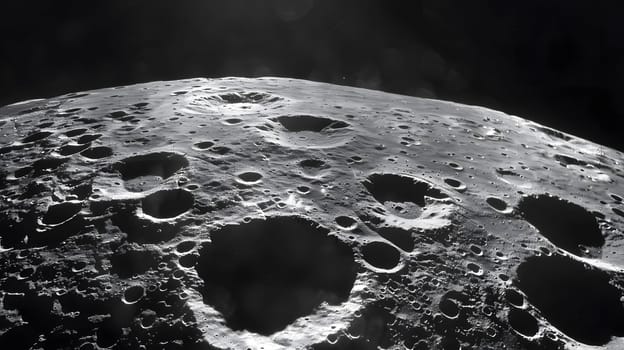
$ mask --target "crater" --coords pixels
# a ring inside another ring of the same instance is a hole
[[[101,137],[103,135],[99,134],[87,134],[89,135],[84,135],[78,138],[76,142],[79,144],[84,144],[89,143]]]
[[[81,135],[85,133],[88,129],[82,128],[78,128],[80,129],[73,129],[66,132],[65,131],[65,135],[69,137],[73,137]]]
[[[622,295],[618,289],[610,284],[609,275],[605,272],[560,255],[530,257],[518,267],[516,283],[525,294],[529,302],[540,310],[541,314],[555,327],[570,337],[580,342],[590,345],[603,345],[609,342],[612,336],[624,337],[624,308],[620,299]]]
[[[356,228],[357,226],[357,221],[353,218],[349,216],[339,216],[335,218],[335,220],[336,224],[341,228],[345,230],[351,230]]]
[[[362,183],[375,199],[382,204],[388,201],[393,202],[409,202],[414,203],[421,207],[425,207],[425,196],[441,199],[448,198],[448,196],[439,190],[424,182],[418,181],[410,177],[393,174],[372,174]]]
[[[112,155],[113,153],[112,149],[108,147],[102,146],[98,146],[100,147],[95,147],[89,148],[81,152],[81,155],[87,158],[94,159],[99,159],[108,157]]]
[[[58,204],[49,206],[48,210],[42,219],[42,223],[49,225],[57,225],[62,223],[70,219],[81,211],[81,204],[78,202],[65,202]]]
[[[201,291],[205,302],[221,312],[230,328],[236,330],[246,330],[267,336],[283,329],[300,317],[310,314],[324,301],[333,306],[346,301],[354,284],[357,268],[351,249],[335,237],[328,235],[328,230],[307,219],[291,216],[269,218],[265,220],[255,219],[243,224],[226,226],[211,233],[212,242],[204,245],[200,251],[200,258],[196,267],[198,274],[205,282]]]
[[[326,163],[324,161],[316,159],[306,159],[302,161],[298,164],[303,168],[310,169],[319,169],[327,167]]]
[[[260,104],[268,102],[277,102],[280,98],[266,93],[258,92],[246,92],[244,93],[234,92],[218,95],[217,97],[224,102],[229,104],[246,103],[253,103]]]
[[[555,245],[578,256],[583,250],[581,246],[601,248],[605,242],[602,233],[594,216],[584,208],[576,204],[548,195],[537,195],[523,198],[520,202],[518,207],[524,218],[540,232],[540,233]]]
[[[249,171],[251,172],[244,172],[239,174],[238,176],[238,180],[243,183],[246,184],[253,184],[257,183],[262,179],[262,175],[259,173]]]
[[[44,132],[37,132],[30,135],[22,139],[23,144],[24,143],[28,143],[38,141],[46,138],[51,135],[52,135],[52,132],[42,131]]]
[[[395,268],[400,263],[400,252],[395,248],[387,243],[375,241],[365,245],[361,248],[362,257],[367,263],[376,268],[388,270]]]
[[[202,142],[198,142],[193,145],[196,149],[201,150],[205,150],[210,148],[215,145],[215,143],[210,141],[200,141]]]
[[[411,252],[414,248],[414,239],[412,236],[411,232],[401,228],[395,227],[382,227],[377,230],[378,234],[387,240],[391,242],[403,250],[407,252]]]
[[[503,200],[499,198],[495,197],[488,197],[486,200],[487,204],[491,206],[494,209],[501,212],[505,211],[509,208],[508,207],[507,203]]]
[[[142,208],[144,213],[156,218],[173,218],[187,211],[193,207],[194,203],[194,197],[190,192],[179,189],[173,190],[164,190],[158,191],[147,196],[142,201]]]
[[[163,179],[168,178],[181,169],[189,165],[188,160],[183,156],[176,153],[166,152],[158,152],[130,157],[123,160],[113,167],[121,174],[123,180],[130,180],[144,176],[157,176]]]
[[[300,115],[298,116],[282,116],[275,118],[279,123],[290,132],[298,132],[305,131],[320,132],[327,128],[336,129],[345,128],[349,126],[346,122],[338,121],[328,118],[304,115]]]
[[[538,333],[539,329],[537,321],[531,314],[524,310],[512,308],[508,314],[508,321],[512,329],[524,336],[529,337],[533,337]],[[573,307],[572,305],[569,307]]]
[[[451,178],[447,178],[443,180],[446,184],[450,186],[456,190],[461,190],[466,188],[466,187],[463,183],[458,180]]]
[[[74,145],[68,144],[70,145],[65,145],[61,147],[60,146],[59,153],[63,156],[68,156],[82,151],[88,148],[89,144],[78,145]]]

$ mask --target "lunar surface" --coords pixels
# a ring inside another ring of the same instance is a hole
[[[495,350],[504,349],[624,349],[624,173],[622,153],[535,123],[486,108],[293,79],[273,78],[224,78],[159,82],[90,91],[19,103],[0,108],[0,296],[0,348],[6,349],[309,349],[314,350],[385,349]]]

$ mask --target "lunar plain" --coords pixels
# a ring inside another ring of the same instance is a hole
[[[624,174],[622,153],[521,118],[485,108],[309,81],[280,78],[223,78],[158,82],[81,92],[0,107],[0,349],[310,349],[314,350],[389,349],[491,350],[506,349],[624,349]]]

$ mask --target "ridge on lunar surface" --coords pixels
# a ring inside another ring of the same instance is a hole
[[[624,178],[622,153],[514,116],[480,107],[300,80],[277,78],[221,78],[159,82],[81,92],[0,107],[0,214],[0,347],[15,349],[292,349],[332,350],[363,349],[532,349],[622,349],[624,345]]]

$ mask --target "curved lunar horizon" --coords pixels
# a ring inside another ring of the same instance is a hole
[[[624,256],[622,249],[624,220],[623,153],[518,117],[481,107],[302,80],[269,77],[257,78],[186,79],[101,89],[18,103],[0,108],[0,197],[0,344],[16,349],[299,349],[326,350],[367,349],[621,349],[624,345]]]

